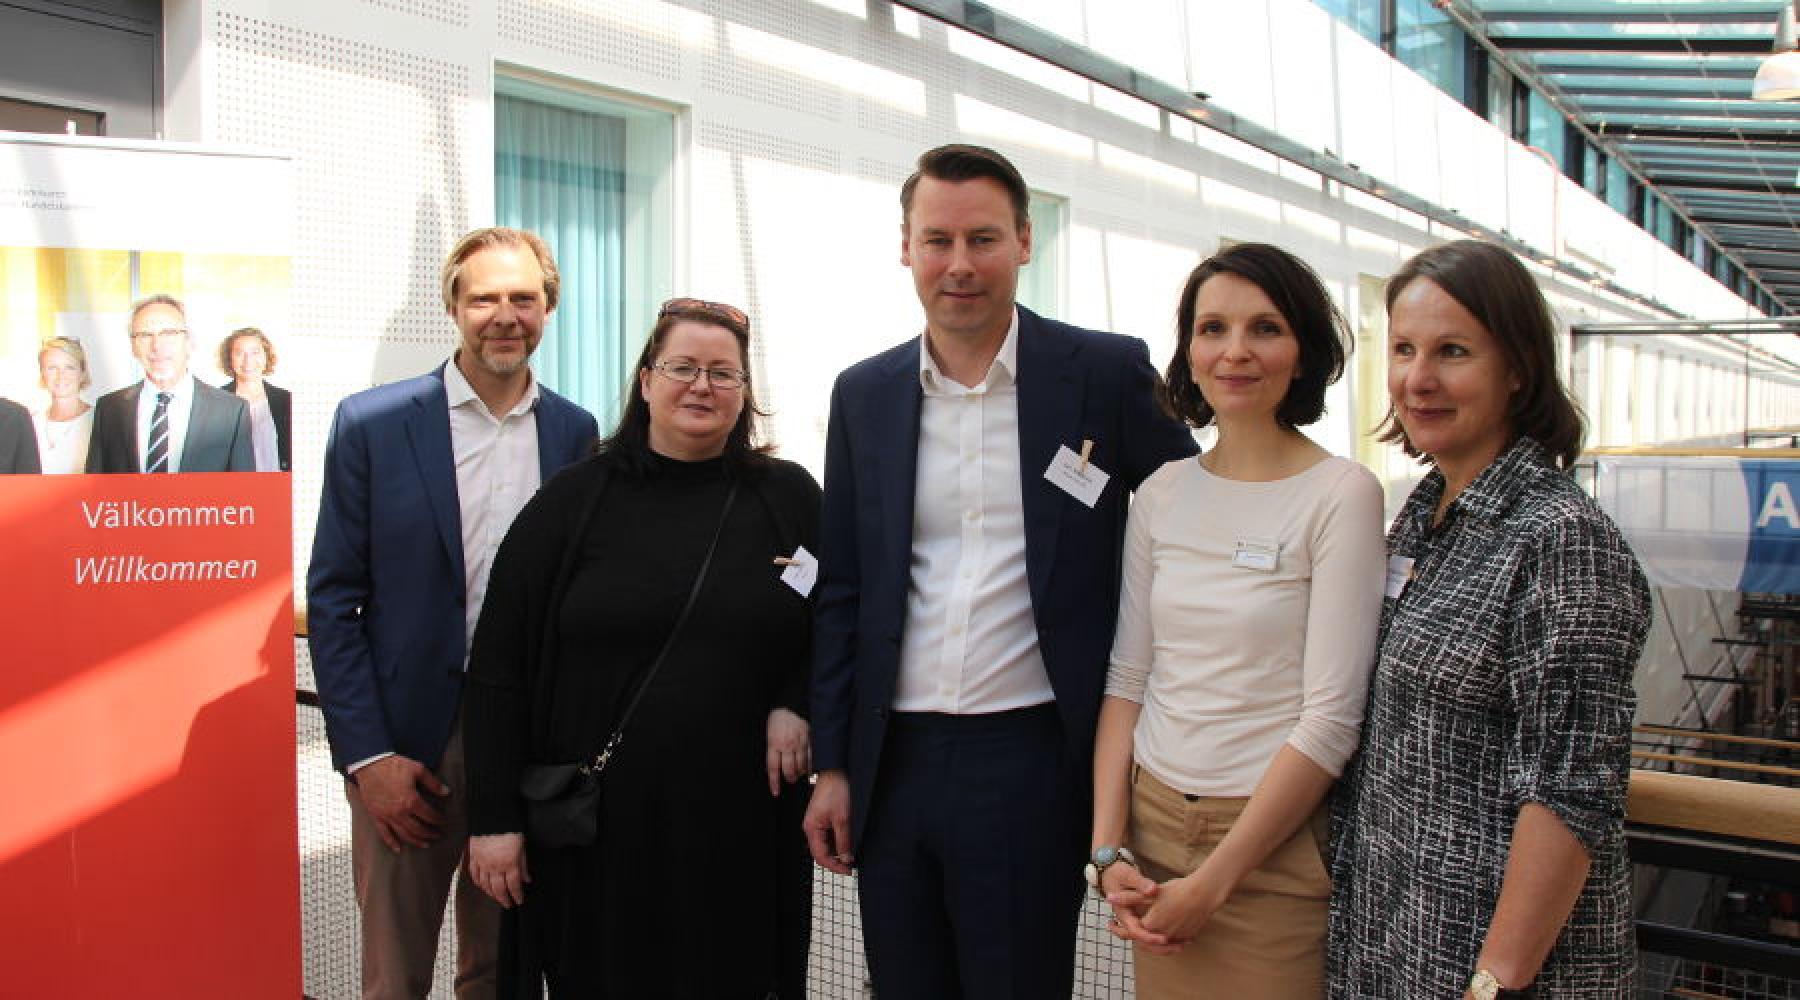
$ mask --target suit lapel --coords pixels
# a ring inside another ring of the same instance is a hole
[[[1028,580],[1034,607],[1045,607],[1045,590],[1054,561],[1060,518],[1071,502],[1061,490],[1042,476],[1061,445],[1076,449],[1080,447],[1080,422],[1085,384],[1074,362],[1075,342],[1020,306],[1020,326],[1017,345],[1019,439],[1022,507],[1025,527]]]
[[[873,460],[879,465],[877,503],[887,507],[880,519],[887,534],[883,544],[888,557],[880,564],[903,577],[910,572],[922,392],[919,380],[919,351],[924,349],[922,337],[914,342],[914,350],[899,352],[894,364],[887,369],[867,411],[874,419],[878,452]],[[905,595],[907,580],[901,578],[895,592]]]
[[[552,402],[547,391],[540,387],[539,398],[532,411],[536,424],[536,433],[540,473],[540,485],[549,481],[552,476],[570,463],[566,424],[562,410]]]
[[[110,431],[114,439],[112,444],[117,454],[130,456],[128,472],[143,473],[143,456],[139,453],[137,433],[138,407],[144,383],[141,379],[132,385],[121,398],[123,405],[118,413],[119,419],[115,421]],[[115,471],[110,468],[103,471]]]
[[[465,575],[462,533],[446,393],[443,384],[443,371],[441,367],[431,378],[430,387],[413,397],[406,424],[408,438],[440,537],[459,580]]]
[[[185,471],[186,467],[200,463],[205,456],[201,453],[205,443],[219,440],[218,436],[211,433],[209,425],[216,417],[211,400],[202,390],[201,384],[190,376],[193,397],[183,443],[182,468],[174,471]]]

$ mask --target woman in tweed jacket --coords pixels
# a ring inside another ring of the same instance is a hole
[[[1433,464],[1389,529],[1389,570],[1377,656],[1361,747],[1337,802],[1327,971],[1330,996],[1355,998],[1492,997],[1630,998],[1634,952],[1623,820],[1634,702],[1632,675],[1647,634],[1651,610],[1645,577],[1617,528],[1566,473],[1580,452],[1583,420],[1555,373],[1554,327],[1548,306],[1524,267],[1505,250],[1472,240],[1434,246],[1411,259],[1389,284],[1389,385],[1392,407],[1383,436]]]

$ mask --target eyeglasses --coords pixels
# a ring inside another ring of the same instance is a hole
[[[130,338],[135,342],[141,342],[154,338],[161,342],[170,342],[187,336],[189,332],[186,328],[168,328],[154,331],[130,331]]]
[[[666,301],[661,307],[658,315],[659,319],[668,315],[694,312],[715,314],[724,317],[748,330],[751,323],[746,313],[734,306],[728,304],[708,301],[690,297],[677,297]]]
[[[688,362],[675,362],[665,361],[652,364],[651,368],[668,379],[685,384],[695,383],[704,372],[711,388],[718,390],[739,390],[749,382],[749,373],[738,369],[719,367],[701,367]]]

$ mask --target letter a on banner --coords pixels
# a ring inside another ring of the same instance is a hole
[[[1768,527],[1773,519],[1778,518],[1784,519],[1788,528],[1800,531],[1800,511],[1796,510],[1795,502],[1787,482],[1777,480],[1771,483],[1755,525],[1759,529]]]

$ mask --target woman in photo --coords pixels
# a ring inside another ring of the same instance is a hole
[[[254,326],[234,330],[219,346],[220,369],[232,377],[232,381],[220,387],[244,400],[249,411],[256,472],[289,471],[291,467],[291,395],[287,390],[269,383],[264,379],[275,372],[277,357],[273,344],[261,330]]]
[[[38,354],[40,381],[49,398],[45,407],[33,413],[33,422],[42,472],[48,474],[84,473],[93,423],[93,406],[80,395],[91,383],[85,352],[79,341],[70,337],[58,336],[44,342]]]
[[[1133,942],[1139,998],[1304,998],[1321,994],[1328,880],[1324,864],[1325,794],[1356,746],[1380,602],[1382,491],[1372,474],[1353,461],[1331,455],[1300,431],[1323,415],[1326,388],[1341,375],[1347,352],[1345,323],[1311,268],[1283,250],[1263,244],[1236,244],[1202,263],[1190,276],[1179,301],[1177,349],[1166,373],[1169,409],[1195,427],[1216,426],[1217,443],[1203,455],[1166,464],[1139,488],[1129,515],[1119,619],[1097,736],[1091,884],[1112,904],[1114,933]]]

